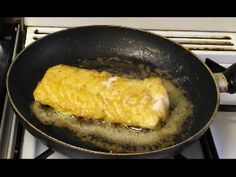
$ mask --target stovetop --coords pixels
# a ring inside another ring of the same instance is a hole
[[[236,132],[232,123],[230,122],[236,122],[236,97],[228,94],[221,94],[221,104],[215,120],[212,125],[202,137],[184,150],[179,154],[171,158],[194,159],[210,159],[225,158],[232,158],[236,157],[236,152],[231,152],[236,148],[236,141],[231,143],[234,148],[229,148],[225,145],[230,141],[230,137],[233,138],[232,133]],[[66,155],[55,151],[42,144],[41,141],[32,136],[28,131],[24,129],[15,116],[7,100],[2,99],[4,103],[4,109],[1,117],[11,117],[11,122],[7,123],[1,120],[0,129],[0,158],[71,158]],[[195,52],[201,59],[205,60],[206,57],[211,57],[212,61],[209,60],[207,62],[208,66],[215,72],[221,71],[226,68],[222,67],[213,62],[214,61],[220,62],[221,60],[218,58],[227,56],[228,60],[226,60],[220,65],[228,67],[227,66],[234,61],[235,52],[233,47],[227,46],[224,52],[205,51],[207,52],[205,54],[203,49],[197,50],[195,40],[194,45],[183,44],[190,49],[193,47]],[[35,31],[34,34],[39,34],[35,37],[28,33],[23,35],[26,37],[25,46],[39,38],[46,35],[52,31]],[[22,41],[18,41],[16,36],[15,45],[11,47],[12,54],[4,55],[10,61],[17,54],[20,49],[17,45],[21,46],[25,43]],[[85,153],[81,153],[79,157],[83,159],[88,158],[97,158]],[[175,38],[181,42],[184,40],[177,37],[170,33],[168,33],[170,37]],[[189,37],[193,33],[185,33],[185,37]],[[227,39],[221,39],[219,37],[215,39],[221,41]],[[166,34],[165,32],[157,31],[157,33]],[[233,35],[229,35],[231,39],[235,39]],[[207,48],[210,50],[215,50],[214,46],[213,48]],[[35,29],[33,28],[29,28],[29,31]],[[226,132],[227,133],[222,133],[222,129]],[[149,158],[156,158],[154,155]],[[203,36],[207,34],[199,33]],[[197,37],[197,41],[202,40]],[[19,25],[17,31],[19,34]],[[4,66],[8,65],[6,61]],[[62,30],[57,28],[54,30]],[[1,78],[5,78],[3,74]],[[194,34],[196,39],[197,34]],[[4,95],[5,93],[3,88],[3,90]]]

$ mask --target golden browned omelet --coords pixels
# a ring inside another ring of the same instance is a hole
[[[95,70],[81,69],[77,67],[62,65],[58,65],[48,69],[42,80],[38,84],[33,94],[35,101],[45,105],[48,105],[57,110],[66,113],[73,114],[81,118],[82,117],[97,119],[101,119],[113,123],[118,123],[126,125],[152,129],[156,127],[161,120],[165,120],[168,113],[169,101],[167,91],[162,84],[162,80],[157,77],[148,78],[143,80],[125,78],[116,76],[114,78],[110,73],[103,71],[102,73]]]

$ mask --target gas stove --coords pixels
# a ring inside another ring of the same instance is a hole
[[[204,159],[231,158],[236,158],[236,94],[232,95],[225,93],[221,93],[220,98],[220,107],[215,119],[210,127],[204,135],[197,141],[184,150],[180,154],[171,158]],[[217,72],[226,68],[236,61],[236,33],[232,31],[219,31],[189,30],[177,30],[175,29],[167,30],[152,28],[146,29],[151,26],[144,25],[145,29],[154,33],[162,35],[182,45],[196,54],[211,68],[213,72]],[[29,133],[18,121],[9,104],[6,98],[2,116],[0,140],[0,158],[72,158],[64,154],[54,151],[43,144]],[[64,24],[57,21],[54,22],[54,26],[47,24],[47,20],[42,26],[43,19],[38,19],[32,22],[30,18],[25,18],[25,33],[22,34],[26,40],[17,41],[17,36],[15,43],[19,46],[25,47],[44,36],[73,26],[91,25],[87,23],[85,24],[83,20],[74,24],[68,22],[63,26],[58,24]],[[100,158],[86,153],[81,153],[78,158],[85,159]],[[110,18],[107,22],[96,22],[92,23],[91,19],[87,21],[92,24],[111,24]],[[114,25],[125,25],[126,23],[112,21]],[[143,28],[141,23],[139,20],[138,26],[130,25],[133,27]],[[9,130],[4,129],[4,124],[8,124]],[[13,57],[18,53],[17,50],[14,50]],[[18,33],[20,33],[20,26],[18,26]],[[147,158],[156,158],[154,155]],[[206,61],[206,58],[210,58],[211,60]]]

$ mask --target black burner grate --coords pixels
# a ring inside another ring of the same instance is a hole
[[[47,158],[55,152],[55,151],[50,148],[49,148],[35,158],[36,159],[46,159]]]

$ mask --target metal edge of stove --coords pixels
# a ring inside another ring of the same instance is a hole
[[[1,121],[0,132],[0,159],[10,159],[14,157],[14,147],[16,142],[16,138],[18,126],[18,120],[17,120],[13,110],[8,99],[7,95],[5,96],[4,107]],[[17,26],[16,35],[15,39],[14,44],[13,54],[11,60],[13,60],[16,56],[19,49],[19,46],[20,34],[22,30],[21,24],[18,24]]]

